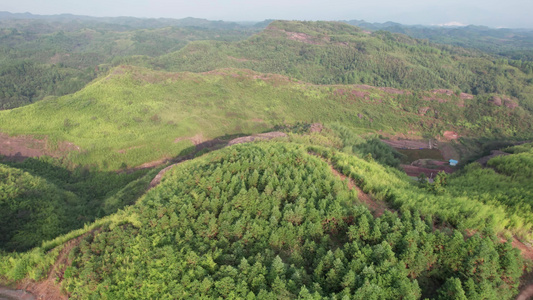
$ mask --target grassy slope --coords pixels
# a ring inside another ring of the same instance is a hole
[[[479,97],[473,100],[462,100],[455,96],[437,95],[430,93],[420,93],[400,95],[366,86],[317,86],[296,82],[280,75],[266,75],[246,70],[227,69],[202,74],[158,72],[135,67],[117,67],[107,76],[95,81],[79,92],[57,99],[42,101],[26,107],[0,112],[0,130],[13,134],[48,135],[50,141],[66,140],[81,147],[81,151],[71,153],[69,159],[76,164],[97,165],[104,169],[116,169],[126,166],[136,166],[149,161],[172,157],[189,152],[192,142],[182,138],[200,135],[205,139],[235,134],[249,134],[268,130],[276,125],[293,124],[297,122],[337,122],[353,128],[364,128],[368,131],[402,132],[413,131],[439,135],[445,130],[456,130],[462,133],[499,136],[528,135],[533,122],[530,114],[519,107],[514,109],[489,104],[487,98]],[[423,117],[419,113],[419,108],[428,108]],[[420,99],[436,97],[443,101]]]

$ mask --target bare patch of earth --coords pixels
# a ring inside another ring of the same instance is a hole
[[[460,96],[461,99],[466,100],[470,100],[474,98],[474,95],[465,93],[461,93]]]
[[[0,287],[0,300],[32,300],[36,298],[31,294],[23,290],[17,290],[11,289],[4,287]]]
[[[68,255],[72,249],[80,243],[81,239],[90,234],[94,234],[94,230],[85,234],[66,242],[60,252],[54,264],[50,269],[46,278],[38,282],[29,279],[19,283],[18,288],[23,289],[29,292],[38,299],[45,299],[64,300],[68,299],[68,295],[65,295],[61,290],[61,283],[64,279],[64,274],[66,267],[71,265],[72,262],[68,259]],[[35,299],[34,297],[29,299]]]
[[[449,140],[447,141],[454,140],[455,140],[459,138],[460,137],[457,132],[451,131],[445,131],[443,134],[444,139]]]
[[[348,180],[348,188],[357,190],[358,200],[369,208],[372,213],[376,218],[381,216],[386,210],[394,212],[392,209],[388,208],[385,202],[375,199],[371,195],[366,193],[358,186],[355,183],[352,179],[346,176],[338,171],[330,164],[330,168],[333,174],[337,176],[344,181]]]
[[[0,133],[0,155],[5,157],[3,158],[10,161],[22,161],[27,158],[32,157],[39,157],[45,155],[55,157],[60,157],[71,151],[79,151],[80,147],[68,142],[60,142],[55,150],[49,149],[47,138],[37,139],[31,136],[10,136],[4,133]]]
[[[365,193],[355,182],[353,179],[343,174],[337,170],[335,168],[328,160],[326,162],[329,166],[332,173],[337,176],[343,181],[347,182],[348,188],[351,190],[356,189],[359,201],[369,208],[372,213],[375,217],[379,217],[387,210],[394,213],[395,211],[389,208],[385,202],[376,199],[369,194]],[[323,157],[314,153],[310,152],[308,153],[322,159],[325,161]]]
[[[396,94],[400,95],[407,94],[411,94],[410,92],[402,90],[389,87],[379,87],[378,89],[382,91],[386,92],[390,94]]]
[[[282,31],[286,34],[288,39],[310,44],[318,45],[323,44],[330,41],[330,37],[326,36],[320,39],[304,33],[296,32],[291,32],[283,30]]]
[[[310,130],[309,128],[310,133],[318,132],[318,133],[322,131],[323,129],[323,125],[320,123],[313,123],[312,125],[311,123]]]
[[[200,144],[205,141],[205,139],[202,133],[198,133],[192,137],[180,137],[174,140],[174,143],[177,143],[184,140],[188,140],[192,142],[195,146]]]
[[[454,94],[455,93],[451,90],[445,89],[437,89],[430,91],[434,94],[444,94],[450,96]]]
[[[269,140],[274,138],[283,137],[287,137],[286,133],[280,132],[270,132],[266,133],[259,134],[243,137],[237,138],[230,141],[229,140],[228,146],[255,141],[262,140]]]
[[[516,299],[521,300],[533,299],[533,284],[531,283],[532,279],[531,277],[531,273],[525,274],[522,278],[522,282],[520,288],[520,293]],[[525,244],[520,241],[515,237],[513,237],[512,246],[519,249],[523,258],[527,260],[533,260],[533,249],[529,246]]]

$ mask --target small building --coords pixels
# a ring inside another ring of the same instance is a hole
[[[449,162],[450,166],[456,166],[458,163],[458,161],[456,160],[450,159]]]

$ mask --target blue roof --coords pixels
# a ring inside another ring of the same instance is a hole
[[[455,163],[456,164],[459,162],[456,160],[450,159],[449,162],[451,163]]]

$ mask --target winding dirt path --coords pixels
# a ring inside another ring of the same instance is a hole
[[[358,193],[357,193],[359,201],[366,205],[372,213],[374,217],[379,217],[387,210],[394,213],[395,211],[389,208],[385,202],[377,199],[366,193],[357,185],[353,179],[343,174],[336,169],[329,161],[325,159],[321,156],[317,154],[312,152],[307,152],[321,159],[326,162],[329,166],[332,173],[337,176],[342,180],[347,181],[349,189],[351,190],[355,189]]]
[[[524,259],[529,260],[533,260],[533,248],[530,247],[519,241],[515,236],[512,243],[513,247],[520,249],[522,255]],[[522,288],[520,293],[517,297],[516,299],[518,300],[522,300],[533,299],[533,283],[530,282],[530,283],[523,288]]]
[[[340,178],[344,181],[348,179],[348,188],[357,190],[358,199],[369,208],[372,213],[373,213],[374,217],[378,217],[382,215],[386,210],[394,212],[392,209],[388,208],[386,204],[382,201],[375,199],[370,195],[364,192],[360,187],[355,184],[354,180],[346,176],[335,169],[332,165],[328,163],[330,167],[332,173]]]

